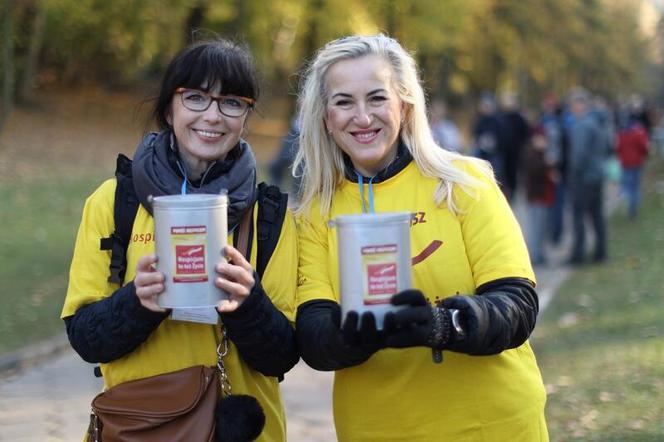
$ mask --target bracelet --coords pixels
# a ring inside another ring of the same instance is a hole
[[[450,328],[450,322],[447,308],[432,307],[432,329],[427,342],[429,347],[440,350],[448,343],[450,336],[451,329]]]

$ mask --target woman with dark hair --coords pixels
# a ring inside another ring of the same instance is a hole
[[[191,44],[177,54],[166,70],[152,114],[160,129],[159,133],[149,133],[139,144],[131,164],[132,189],[140,204],[132,224],[130,240],[126,248],[126,274],[119,280],[108,279],[113,254],[100,248],[100,239],[111,238],[115,228],[114,207],[118,209],[117,178],[106,181],[87,199],[71,264],[69,286],[62,314],[72,346],[84,360],[101,364],[105,391],[124,383],[199,365],[213,367],[218,363],[217,347],[224,338],[220,320],[228,340],[228,351],[223,360],[233,393],[250,395],[257,399],[265,415],[265,426],[259,440],[285,441],[285,417],[277,381],[298,362],[293,328],[297,262],[297,243],[292,215],[287,211],[277,226],[276,245],[267,264],[259,265],[258,241],[261,227],[257,221],[261,208],[257,202],[256,163],[251,148],[241,137],[259,94],[252,58],[246,49],[228,41],[219,39]],[[149,197],[187,193],[218,194],[225,189],[228,195],[229,244],[236,244],[241,218],[249,214],[249,245],[246,257],[231,245],[218,252],[226,257],[215,266],[218,275],[213,284],[229,294],[229,299],[195,314],[159,307],[157,299],[164,290],[164,274],[155,268],[154,221]],[[226,429],[217,427],[217,435],[221,437]]]

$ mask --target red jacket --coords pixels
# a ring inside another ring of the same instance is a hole
[[[634,123],[619,132],[617,138],[617,154],[623,168],[632,168],[642,166],[648,154],[648,136],[644,127],[640,124]]]

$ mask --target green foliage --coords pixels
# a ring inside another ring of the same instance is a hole
[[[18,47],[24,47],[30,28],[28,9],[46,8],[46,35],[42,55],[42,71],[58,81],[128,84],[160,72],[169,58],[199,30],[203,36],[216,33],[248,42],[255,54],[266,80],[279,90],[293,92],[293,88],[281,88],[316,49],[331,39],[352,33],[388,32],[417,54],[429,91],[452,96],[476,95],[481,91],[518,90],[532,103],[545,91],[566,92],[571,86],[581,84],[597,92],[613,95],[652,88],[643,72],[655,62],[651,58],[652,42],[643,38],[638,25],[640,0],[535,0],[527,2],[519,0],[401,0],[276,0],[269,2],[254,0],[198,1],[176,0],[52,0],[46,1],[30,0],[17,16]]]
[[[640,77],[643,68],[647,63],[648,42],[638,31],[638,9],[632,0],[607,2],[568,0],[541,0],[526,2],[516,0],[496,1],[485,0],[477,7],[464,36],[461,53],[464,62],[460,64],[473,90],[487,90],[494,91],[504,89],[519,90],[531,103],[545,91],[552,91],[562,95],[573,85],[583,85],[597,92],[612,96],[630,91],[642,83]]]
[[[548,391],[547,418],[552,441],[572,440],[595,441],[659,441],[664,431],[664,331],[664,303],[664,281],[662,277],[664,238],[664,180],[664,162],[656,157],[648,166],[648,178],[644,184],[646,193],[643,209],[636,221],[629,221],[623,211],[619,210],[610,222],[610,260],[604,265],[581,268],[561,287],[539,322],[532,340]]]
[[[162,62],[183,44],[182,22],[186,11],[184,7],[187,2],[180,0],[159,1],[155,0],[134,1],[130,0],[119,0],[111,2],[103,0],[53,0],[43,3],[47,10],[47,40],[44,46],[44,61],[46,66],[56,70],[62,80],[81,82],[103,81],[109,84],[134,81],[140,73],[148,68],[154,57],[160,58]]]

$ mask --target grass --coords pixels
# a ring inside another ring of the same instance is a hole
[[[0,354],[16,349],[26,344],[50,337],[65,330],[59,315],[66,291],[68,271],[77,229],[85,199],[100,182],[99,178],[78,178],[72,179],[40,179],[18,184],[3,183],[0,195],[0,223],[3,227],[0,237],[0,278],[3,282],[3,307],[0,311]]]
[[[634,222],[625,218],[624,211],[618,210],[609,225],[609,259],[606,264],[582,267],[561,287],[545,313],[541,317],[532,340],[548,393],[547,418],[551,441],[664,441],[664,252],[664,160],[654,157],[648,165],[642,211]]]

